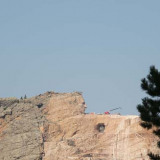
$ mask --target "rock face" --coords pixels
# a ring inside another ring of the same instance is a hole
[[[77,92],[71,93],[61,93],[47,92],[47,93],[34,97],[23,100],[12,98],[0,99],[0,160],[148,160],[147,154],[149,150],[157,152],[156,145],[156,140],[152,133],[141,128],[139,124],[140,120],[137,116],[104,115],[85,114],[85,110],[86,106],[82,94]]]

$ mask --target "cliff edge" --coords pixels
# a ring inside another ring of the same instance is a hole
[[[14,98],[0,98],[0,160],[148,160],[147,153],[151,150],[156,152],[156,140],[152,133],[142,128],[139,124],[140,120],[138,116],[103,115],[84,114],[86,106],[82,94],[78,92],[70,93],[60,93],[48,92],[34,97],[22,100]]]

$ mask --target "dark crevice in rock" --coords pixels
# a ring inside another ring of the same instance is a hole
[[[38,109],[39,108],[43,107],[43,103],[38,103],[40,104],[37,104]]]
[[[96,128],[99,132],[103,133],[101,132],[104,132],[105,128],[105,124],[103,123],[98,123],[100,124],[97,124]]]

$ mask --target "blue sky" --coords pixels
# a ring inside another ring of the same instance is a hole
[[[11,1],[7,0],[3,1],[0,0],[0,69],[1,76],[0,91],[0,97],[20,97],[25,94],[29,97],[51,90],[58,92],[63,92],[82,91],[88,108],[86,112],[93,112],[102,113],[107,110],[118,107],[122,107],[121,114],[138,114],[136,106],[145,95],[140,88],[140,80],[147,75],[150,65],[154,65],[160,69],[160,23],[159,19],[160,15],[160,1],[156,0],[152,1],[148,0],[83,0],[29,0],[25,1],[19,0]]]

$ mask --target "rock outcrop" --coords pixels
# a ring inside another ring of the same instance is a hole
[[[22,100],[14,98],[0,98],[0,160],[148,160],[147,153],[151,150],[157,152],[156,140],[152,133],[139,126],[140,119],[136,116],[105,115],[84,114],[86,106],[82,94],[78,92],[70,93],[61,93],[47,92],[47,93],[34,97]]]

